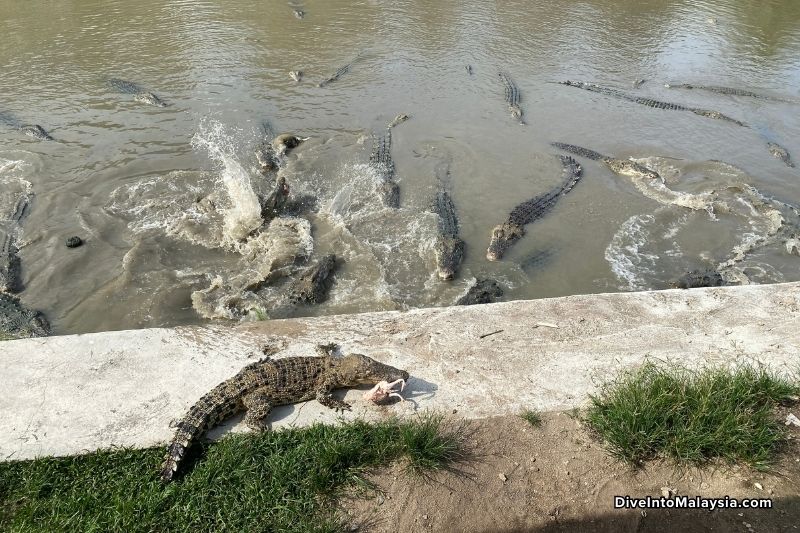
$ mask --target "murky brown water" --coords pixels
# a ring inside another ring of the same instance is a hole
[[[545,2],[419,1],[188,2],[20,2],[0,0],[0,113],[43,126],[58,142],[38,141],[0,125],[0,184],[7,201],[28,186],[33,200],[22,225],[23,302],[46,313],[58,333],[197,323],[254,309],[272,316],[337,313],[451,304],[476,277],[494,277],[507,287],[506,300],[661,287],[688,268],[714,267],[727,260],[752,282],[800,280],[800,258],[786,253],[782,235],[769,235],[776,212],[793,224],[791,209],[761,201],[759,194],[800,205],[800,172],[769,156],[766,141],[778,142],[800,161],[800,105],[663,87],[666,82],[729,86],[800,101],[800,4],[795,0],[557,0]],[[619,157],[635,157],[660,170],[670,189],[707,199],[706,210],[681,207],[590,160],[580,158],[584,179],[497,264],[485,260],[490,229],[504,220],[513,206],[558,184],[560,169],[551,141],[572,143]],[[278,222],[265,237],[236,243],[231,234],[252,215],[253,192],[265,187],[254,166],[253,149],[264,119],[276,129],[312,137],[288,157],[285,174],[293,191],[318,195],[318,212]],[[282,302],[286,276],[254,293],[241,288],[275,270],[293,276],[287,257],[336,251],[346,259],[326,304],[294,310]],[[450,160],[451,186],[467,248],[459,279],[446,283],[436,279],[431,247],[437,220],[427,209],[437,186],[435,168]],[[372,190],[374,176],[368,166],[371,134],[400,112],[413,117],[393,130],[392,151],[402,198],[400,210],[383,209]],[[684,112],[659,110],[553,83],[569,79],[593,82],[642,96],[718,111],[749,124],[748,129]],[[163,109],[145,105],[108,88],[109,76],[135,82],[171,104]],[[518,85],[527,126],[517,125],[508,112],[497,70],[505,70]],[[315,85],[358,56],[349,71],[323,88]],[[71,234],[85,238],[85,246],[69,250],[63,242]],[[288,77],[292,69],[305,73],[299,84]]]

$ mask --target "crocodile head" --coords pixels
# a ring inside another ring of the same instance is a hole
[[[168,105],[155,95],[155,94],[147,92],[141,92],[134,95],[134,100],[138,102],[144,103],[158,107],[165,107]]]
[[[353,386],[363,384],[368,384],[373,385],[379,382],[384,381],[392,382],[399,379],[408,380],[410,374],[403,370],[384,364],[364,355],[352,353],[344,356],[336,360],[337,375],[340,377],[340,386]]]
[[[524,227],[508,222],[497,226],[493,229],[490,242],[486,256],[489,261],[499,261],[507,249],[524,235]]]
[[[464,241],[453,235],[438,235],[434,248],[438,277],[443,280],[453,280],[463,258],[464,248]]]

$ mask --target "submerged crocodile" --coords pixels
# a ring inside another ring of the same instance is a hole
[[[573,189],[580,179],[582,171],[581,166],[570,156],[558,156],[563,168],[562,173],[562,183],[551,190],[516,206],[511,212],[507,220],[493,229],[490,242],[486,256],[489,261],[499,261],[507,250],[525,234],[524,226],[544,216],[557,202],[563,196]]]
[[[349,404],[332,396],[332,391],[337,388],[352,387],[364,384],[374,385],[382,381],[408,380],[408,372],[379,362],[364,355],[354,353],[339,357],[333,355],[335,345],[318,346],[319,357],[291,357],[279,359],[265,359],[249,364],[234,376],[223,382],[199,399],[176,425],[176,433],[168,448],[160,473],[161,482],[167,483],[172,480],[184,455],[192,442],[200,438],[211,428],[230,416],[246,410],[244,421],[253,430],[269,429],[268,416],[273,407],[315,399],[324,406],[343,411],[352,408]]]
[[[490,279],[476,279],[475,283],[469,288],[468,292],[456,301],[454,305],[470,305],[491,303],[495,302],[499,298],[503,296],[503,290],[496,280]]]
[[[520,104],[520,96],[519,89],[513,81],[507,74],[501,72],[498,74],[504,86],[505,99],[512,117],[518,120],[519,124],[524,125],[525,123],[522,117],[523,113]]]
[[[391,156],[391,128],[387,128],[385,134],[379,137],[374,132],[372,135],[372,142],[373,146],[369,161],[371,166],[377,173],[379,182],[376,188],[376,191],[384,206],[394,208],[399,207],[399,187],[394,180],[395,169],[393,160]]]
[[[705,287],[718,287],[726,284],[721,273],[716,270],[693,270],[687,272],[675,281],[670,284],[671,288],[687,289]]]
[[[151,92],[147,91],[138,85],[132,82],[116,78],[109,78],[108,83],[109,87],[118,92],[124,94],[134,94],[134,100],[139,102],[144,103],[158,107],[165,107],[168,105],[157,96]]]
[[[288,290],[288,300],[292,303],[320,303],[324,301],[331,284],[331,277],[338,264],[337,258],[335,254],[329,254],[320,259],[318,263],[308,268],[301,274],[299,278],[292,282]]]
[[[756,93],[747,90],[718,86],[710,86],[691,84],[672,84],[666,83],[665,88],[694,89],[707,91],[725,95],[736,96],[749,97],[780,102],[793,103],[791,100],[783,99]]]
[[[41,312],[29,309],[22,305],[17,297],[0,291],[0,340],[4,340],[8,338],[26,338],[46,336],[50,334],[50,327],[48,321]]]
[[[465,243],[459,236],[459,223],[454,203],[447,189],[449,182],[449,170],[444,163],[436,168],[439,185],[439,189],[432,203],[432,211],[438,216],[437,233],[434,248],[437,272],[440,279],[445,280],[452,280],[455,276],[463,259]]]
[[[567,80],[559,83],[565,85],[578,88],[632,102],[654,108],[668,110],[688,111],[701,116],[714,119],[727,121],[746,128],[746,124],[742,122],[727,116],[717,111],[690,107],[672,103],[660,101],[648,98],[630,95],[622,91],[615,89],[584,82],[579,82]]]
[[[343,75],[348,72],[352,65],[360,58],[361,54],[359,53],[353,60],[341,67],[329,77],[321,81],[317,85],[317,87],[323,87],[339,79]]]
[[[14,114],[7,112],[0,112],[0,123],[16,130],[25,135],[41,140],[53,141],[54,139],[41,125],[35,124],[23,124]]]
[[[768,142],[767,146],[771,155],[776,158],[780,160],[789,167],[793,168],[795,166],[791,159],[789,154],[787,150],[782,146],[772,142]]]
[[[11,293],[20,292],[23,288],[21,274],[21,265],[15,238],[21,220],[24,216],[29,204],[28,195],[23,193],[15,203],[12,212],[6,217],[0,219],[0,292]],[[0,213],[0,217],[4,214]]]

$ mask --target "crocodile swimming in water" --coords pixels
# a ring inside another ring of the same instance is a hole
[[[392,129],[393,125],[391,123],[383,135],[379,137],[373,132],[372,137],[372,150],[369,161],[370,165],[377,173],[379,182],[376,188],[376,190],[384,206],[394,208],[399,207],[399,187],[394,180],[395,169],[393,160],[391,156],[391,143]]]
[[[323,87],[339,79],[343,75],[348,72],[351,67],[360,57],[362,53],[359,53],[353,60],[346,64],[341,67],[329,77],[321,81],[317,85],[317,87]]]
[[[579,82],[567,80],[563,82],[557,82],[563,85],[574,87],[609,96],[623,100],[658,109],[669,110],[688,111],[704,117],[730,122],[740,126],[746,127],[746,124],[716,111],[699,108],[695,108],[667,102],[660,101],[648,98],[633,96],[619,90],[584,82]]]
[[[261,208],[261,217],[265,224],[282,213],[288,203],[290,190],[288,185],[284,176],[278,176],[273,190],[266,196],[260,196],[258,197]]]
[[[109,78],[107,84],[114,90],[123,94],[134,94],[134,100],[139,102],[144,103],[158,107],[165,107],[168,105],[154,94],[147,91],[138,85],[132,82],[116,78]]]
[[[230,416],[246,410],[244,421],[251,429],[259,431],[269,429],[268,417],[273,407],[315,399],[324,406],[339,411],[351,410],[351,405],[334,397],[331,392],[336,389],[376,384],[383,381],[408,380],[408,372],[382,363],[364,355],[353,353],[338,357],[334,355],[335,345],[317,346],[318,357],[290,357],[275,359],[263,359],[246,366],[234,376],[222,382],[198,400],[176,425],[176,433],[168,447],[160,473],[161,482],[168,483],[172,480],[188,448],[208,431]]]
[[[21,273],[21,263],[18,254],[19,250],[15,242],[20,223],[26,212],[29,205],[29,195],[22,192],[14,204],[13,208],[7,216],[0,212],[0,292],[13,293],[20,292],[23,288]]]
[[[21,304],[18,298],[12,295],[0,292],[0,340],[48,336],[50,333],[50,326],[47,320],[41,312],[29,309]]]
[[[604,155],[592,150],[577,146],[559,142],[551,142],[552,146],[581,157],[585,157],[589,159],[603,162],[614,172],[618,174],[655,180],[663,183],[663,178],[656,172],[633,161],[614,158]]]
[[[721,273],[719,271],[707,269],[708,270],[698,270],[688,271],[675,281],[670,284],[671,288],[685,289],[707,287],[718,287],[726,284]]]
[[[580,165],[570,156],[558,156],[562,166],[562,180],[561,184],[547,192],[533,198],[516,206],[511,212],[506,221],[493,229],[486,256],[489,261],[499,261],[507,250],[515,243],[525,235],[524,226],[544,216],[558,201],[562,197],[572,190],[581,178],[582,170]]]
[[[309,267],[300,275],[300,277],[292,282],[288,290],[288,300],[292,303],[299,303],[314,304],[324,302],[331,284],[331,277],[339,262],[335,254],[328,254],[319,260],[316,264]]]
[[[523,114],[520,104],[520,96],[519,89],[513,81],[507,74],[501,72],[498,74],[503,84],[504,88],[505,99],[512,117],[518,120],[519,124],[524,125]]]
[[[503,296],[504,291],[497,281],[490,279],[476,279],[475,282],[463,296],[456,300],[455,305],[471,305],[493,303],[499,298]]]
[[[465,243],[459,236],[459,224],[454,203],[447,189],[449,184],[449,170],[446,163],[438,165],[436,171],[439,184],[439,189],[432,203],[432,210],[437,216],[437,234],[434,246],[434,253],[436,262],[437,274],[441,280],[453,280],[463,259]]]
[[[776,158],[780,160],[789,167],[794,168],[794,164],[791,160],[790,156],[787,150],[782,146],[772,142],[768,142],[767,146],[771,155]]]
[[[667,84],[663,85],[667,88],[690,89],[702,90],[724,95],[748,97],[779,102],[790,103],[796,103],[790,100],[755,93],[751,91],[733,88],[717,86],[710,86],[690,84]]]
[[[14,115],[8,112],[0,112],[0,124],[2,124],[16,130],[25,135],[40,140],[44,140],[53,141],[54,139],[41,125],[35,124],[24,124]]]

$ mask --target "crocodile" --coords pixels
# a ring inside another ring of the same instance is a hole
[[[25,125],[20,127],[19,131],[25,135],[35,138],[39,140],[44,140],[53,141],[54,139],[49,133],[45,131],[43,127],[37,124],[31,125]]]
[[[359,53],[353,60],[346,64],[341,67],[329,77],[321,81],[317,85],[317,87],[323,87],[339,79],[343,75],[348,72],[352,65],[360,58],[361,54]]]
[[[388,123],[387,128],[390,129],[406,121],[410,118],[408,115],[404,114],[398,114],[393,120]]]
[[[563,196],[573,189],[580,179],[582,171],[581,167],[571,156],[558,156],[562,166],[562,183],[549,191],[539,195],[518,205],[513,209],[505,222],[495,227],[492,231],[490,242],[486,256],[489,261],[499,261],[507,250],[525,234],[524,226],[544,216],[557,202]]]
[[[465,243],[459,236],[459,223],[454,203],[447,189],[449,182],[449,169],[446,163],[437,166],[436,172],[439,185],[439,189],[432,203],[432,210],[437,216],[437,235],[434,245],[437,273],[441,280],[452,280],[455,276],[463,259]]]
[[[456,300],[455,305],[470,305],[492,303],[503,296],[503,290],[496,280],[490,279],[476,279],[475,283],[470,287],[467,293]]]
[[[513,81],[507,74],[501,72],[498,74],[504,86],[505,99],[512,117],[518,120],[519,124],[524,125],[525,123],[522,117],[523,113],[520,104],[520,96],[519,89]]]
[[[258,197],[261,208],[261,216],[264,222],[267,223],[274,218],[280,215],[284,210],[288,202],[290,190],[288,185],[284,176],[278,176],[273,190],[265,197],[260,196]]]
[[[700,108],[695,108],[648,98],[630,95],[622,91],[589,83],[566,80],[558,83],[565,85],[578,88],[647,106],[658,109],[669,110],[688,111],[703,117],[726,121],[733,123],[739,126],[746,127],[746,124],[742,122],[727,116],[717,111]]]
[[[690,90],[694,89],[707,91],[725,95],[748,97],[787,103],[794,103],[790,100],[755,93],[751,91],[733,88],[718,86],[710,86],[691,84],[667,84],[663,85],[667,88],[688,89]]]
[[[25,135],[41,140],[53,141],[54,139],[41,125],[35,124],[23,124],[13,113],[7,112],[0,112],[0,123],[17,131]]]
[[[617,174],[654,180],[663,183],[663,178],[656,172],[640,164],[630,160],[619,159],[604,155],[592,150],[577,146],[559,142],[554,142],[550,144],[555,147],[578,156],[605,163],[611,170]]]
[[[374,385],[382,381],[408,380],[408,372],[382,363],[364,355],[353,353],[338,357],[334,356],[336,345],[317,346],[319,356],[291,357],[276,359],[266,358],[247,365],[232,378],[225,380],[199,399],[176,425],[176,432],[168,447],[159,477],[164,484],[172,481],[181,461],[190,445],[223,420],[242,411],[246,411],[244,422],[255,431],[269,429],[268,416],[273,407],[315,399],[323,405],[337,411],[351,410],[351,405],[332,396],[332,391],[339,388],[354,387],[364,384]]]
[[[771,155],[776,158],[780,160],[789,167],[794,168],[794,164],[791,160],[790,156],[787,150],[782,146],[772,142],[768,142],[767,146]]]
[[[453,280],[463,259],[465,243],[459,236],[459,225],[454,203],[447,190],[439,190],[434,200],[432,209],[438,216],[438,231],[434,246],[434,251],[436,262],[437,274],[441,280]]]
[[[721,273],[715,270],[693,270],[687,272],[675,281],[670,284],[671,288],[686,289],[704,287],[717,287],[725,285],[725,281]]]
[[[46,336],[50,335],[50,326],[47,320],[41,312],[29,309],[20,303],[18,298],[10,294],[0,292],[0,341],[4,338],[26,338]]]
[[[265,122],[262,126],[264,134],[255,151],[256,159],[261,173],[266,174],[278,169],[282,161],[283,156],[287,155],[289,151],[298,146],[303,142],[309,139],[308,137],[302,137],[289,133],[285,133],[275,136],[274,135],[270,126]]]
[[[20,221],[24,216],[29,204],[28,194],[24,194],[19,197],[7,219],[0,219],[0,292],[11,293],[20,292],[23,288],[21,274],[21,265],[15,238]]]
[[[331,277],[338,264],[337,258],[335,254],[329,254],[320,259],[318,263],[306,269],[290,286],[288,290],[288,300],[292,303],[319,303],[323,302],[330,287]]]
[[[305,15],[305,12],[299,9],[294,9],[293,12],[294,16],[298,19],[303,19]]]
[[[373,146],[369,161],[371,166],[377,173],[379,182],[376,188],[376,191],[384,206],[394,208],[399,207],[399,187],[393,178],[395,170],[394,163],[391,156],[391,129],[387,128],[385,134],[379,137],[373,132],[372,139]]]
[[[118,92],[124,94],[134,94],[134,100],[139,102],[144,103],[158,107],[165,107],[168,105],[157,96],[151,92],[147,91],[138,85],[132,82],[116,78],[109,78],[108,83],[109,87]]]

